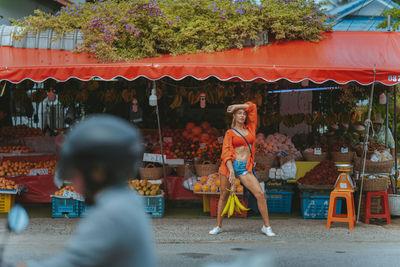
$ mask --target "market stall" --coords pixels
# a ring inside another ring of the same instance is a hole
[[[246,88],[235,85],[232,92],[230,86],[240,81],[253,82],[259,86],[258,82],[262,82],[262,88],[257,88],[253,95],[255,100],[262,98],[266,91],[272,95],[285,90],[292,92],[312,89],[319,90],[330,90],[343,89],[343,84],[369,85],[379,83],[388,86],[397,84],[399,79],[397,51],[400,38],[399,33],[377,32],[334,32],[323,34],[324,39],[317,43],[302,41],[282,42],[260,47],[256,50],[252,48],[236,49],[220,52],[160,57],[120,63],[101,63],[85,54],[76,54],[68,51],[25,49],[6,47],[0,47],[0,81],[18,83],[27,79],[37,82],[53,79],[60,82],[72,79],[87,81],[97,78],[106,81],[119,77],[130,81],[143,77],[152,80],[158,80],[156,88],[166,89],[171,84],[179,92],[169,105],[171,109],[177,108],[184,98],[192,105],[199,103],[202,92],[212,104],[227,104],[224,98]],[[352,161],[349,146],[343,143],[325,147],[326,141],[316,140],[307,147],[301,148],[293,143],[290,137],[278,134],[258,137],[258,160],[256,171],[266,179],[284,180],[286,184],[307,176],[307,172],[330,156],[337,161]],[[189,124],[183,129],[171,131],[164,127],[162,135],[152,134],[147,142],[153,145],[149,154],[160,154],[161,148],[156,145],[161,137],[167,160],[181,159],[190,162],[193,176],[201,178],[215,173],[221,146],[223,132],[206,125]],[[267,127],[281,123],[289,125],[304,122],[310,125],[323,125],[331,127],[339,123],[356,125],[362,120],[351,112],[343,112],[340,117],[329,119],[330,113],[298,114],[270,117],[266,111],[260,115],[261,124]],[[189,185],[187,189],[183,189],[184,179],[192,178],[184,174],[178,175],[179,166],[173,166],[175,174],[164,181],[170,192],[167,197],[179,199],[197,198],[195,194],[188,192],[196,183]],[[195,86],[179,85],[178,81],[189,77],[200,82],[214,76],[217,80],[210,89],[190,90]],[[300,86],[290,89],[295,83],[306,81],[314,86]],[[201,192],[211,191],[208,180],[202,184]],[[114,96],[115,88],[106,91],[106,96]],[[164,175],[160,173],[150,179],[159,179]],[[146,160],[146,162],[163,163],[158,160]],[[158,96],[163,90],[155,92]],[[300,162],[304,158],[309,162]],[[86,98],[80,94],[79,99]],[[291,191],[277,191],[289,193]]]

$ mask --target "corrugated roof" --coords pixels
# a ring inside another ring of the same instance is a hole
[[[336,31],[387,31],[387,29],[378,29],[376,28],[379,24],[385,20],[387,19],[383,17],[375,17],[371,18],[367,17],[345,17],[347,18],[341,20],[336,24],[333,26],[333,30]]]

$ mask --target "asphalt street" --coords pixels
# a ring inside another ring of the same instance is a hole
[[[185,266],[195,267],[199,266],[236,266],[233,262],[245,267],[263,266],[399,266],[400,258],[400,232],[399,219],[394,219],[392,225],[367,225],[359,223],[354,230],[349,230],[345,224],[335,223],[331,229],[325,229],[325,220],[306,220],[298,218],[276,219],[271,220],[272,226],[277,235],[276,237],[268,237],[260,233],[261,220],[255,218],[239,219],[235,218],[224,221],[224,232],[216,236],[209,236],[208,231],[215,225],[215,218],[178,219],[162,218],[152,220],[160,267]],[[30,259],[42,259],[53,255],[62,249],[66,242],[73,232],[78,219],[63,219],[33,218],[27,230],[19,235],[11,234],[5,253],[5,260],[12,263]],[[5,220],[1,219],[0,224],[5,224]],[[222,263],[219,265],[212,265],[212,263]]]

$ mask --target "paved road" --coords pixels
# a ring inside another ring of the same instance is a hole
[[[358,224],[356,228],[351,231],[343,224],[334,225],[331,229],[325,229],[325,221],[321,220],[286,219],[272,220],[273,229],[279,235],[273,238],[260,234],[261,220],[257,219],[227,219],[224,226],[225,232],[216,236],[208,236],[208,231],[215,223],[215,219],[170,219],[166,218],[153,220],[154,233],[156,241],[160,267],[188,266],[193,267],[202,266],[209,262],[230,262],[238,258],[246,262],[246,267],[250,267],[251,260],[256,259],[257,255],[267,255],[277,266],[399,266],[400,258],[400,226],[395,224],[391,226],[382,226]],[[78,223],[76,219],[58,219],[34,218],[25,232],[17,236],[13,234],[9,240],[5,255],[7,261],[15,263],[21,260],[46,258],[60,251]],[[5,223],[4,219],[0,220],[0,224]]]

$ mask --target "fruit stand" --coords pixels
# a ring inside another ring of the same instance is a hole
[[[73,54],[68,51],[42,51],[48,61],[36,60],[38,55],[36,49],[24,49],[23,56],[11,47],[1,47],[0,52],[6,54],[4,66],[9,66],[9,71],[0,73],[0,81],[4,81],[4,88],[8,89],[14,86],[11,82],[23,85],[26,78],[39,82],[51,77],[55,79],[47,83],[37,92],[54,93],[50,86],[52,82],[61,103],[66,107],[76,102],[76,107],[84,116],[93,112],[108,112],[127,117],[129,104],[136,97],[148,118],[144,118],[142,128],[154,128],[154,110],[146,104],[153,88],[144,77],[157,82],[155,90],[160,106],[167,115],[163,117],[162,142],[170,173],[165,184],[171,199],[183,196],[198,198],[197,194],[208,195],[212,186],[203,183],[200,190],[193,193],[182,185],[189,178],[201,179],[207,174],[200,171],[208,170],[212,174],[218,164],[223,133],[230,123],[230,118],[222,115],[224,110],[236,97],[244,97],[258,104],[260,133],[257,137],[256,173],[266,182],[272,180],[266,187],[266,192],[279,192],[282,200],[294,195],[283,185],[294,183],[302,177],[309,177],[310,186],[324,186],[317,177],[328,175],[310,170],[329,158],[345,158],[354,161],[349,152],[352,148],[340,138],[352,134],[351,140],[359,143],[363,133],[362,124],[366,117],[358,112],[354,102],[365,99],[366,86],[378,81],[387,86],[397,84],[397,60],[385,55],[392,53],[375,53],[385,57],[378,62],[386,62],[389,67],[382,70],[372,68],[378,60],[374,56],[364,57],[371,51],[390,49],[397,52],[399,36],[385,33],[352,33],[334,32],[322,34],[323,39],[317,44],[300,41],[288,42],[283,45],[276,43],[254,49],[231,50],[215,53],[203,53],[145,59],[138,61],[103,64],[84,54]],[[282,115],[279,109],[279,94],[288,88],[294,93],[304,91],[326,91],[326,94],[315,92],[311,109],[308,113],[288,114]],[[301,136],[285,136],[279,132],[280,124],[290,128],[303,123],[312,135],[312,142],[302,140]],[[161,149],[157,134],[144,134],[147,154],[160,155]],[[22,71],[26,64],[30,66],[38,65],[43,68],[33,69],[29,76]],[[183,160],[183,166],[189,165],[192,174],[182,173],[182,163],[176,164],[177,159]],[[332,47],[341,52],[332,63]],[[274,188],[274,180],[282,181],[281,188]],[[372,162],[367,162],[372,169],[382,167]],[[307,68],[297,62],[306,62],[313,67]],[[287,54],[286,63],[282,63],[281,54]],[[217,113],[206,113],[214,107]],[[88,81],[99,76],[101,81]],[[150,178],[161,179],[159,171],[156,176]],[[127,80],[119,81],[114,77],[122,77]],[[199,115],[196,121],[192,118],[195,113]],[[333,144],[334,138],[343,143]],[[381,42],[387,38],[394,42]],[[388,71],[393,71],[394,75],[387,75]],[[307,195],[303,194],[303,198],[312,199]],[[151,168],[145,163],[143,169]],[[152,168],[161,168],[156,163]],[[222,114],[221,118],[212,115]],[[157,172],[152,169],[149,174]],[[265,55],[269,55],[266,63]],[[350,60],[357,57],[358,61]],[[69,81],[56,83],[54,81]],[[79,81],[71,78],[78,77]]]

